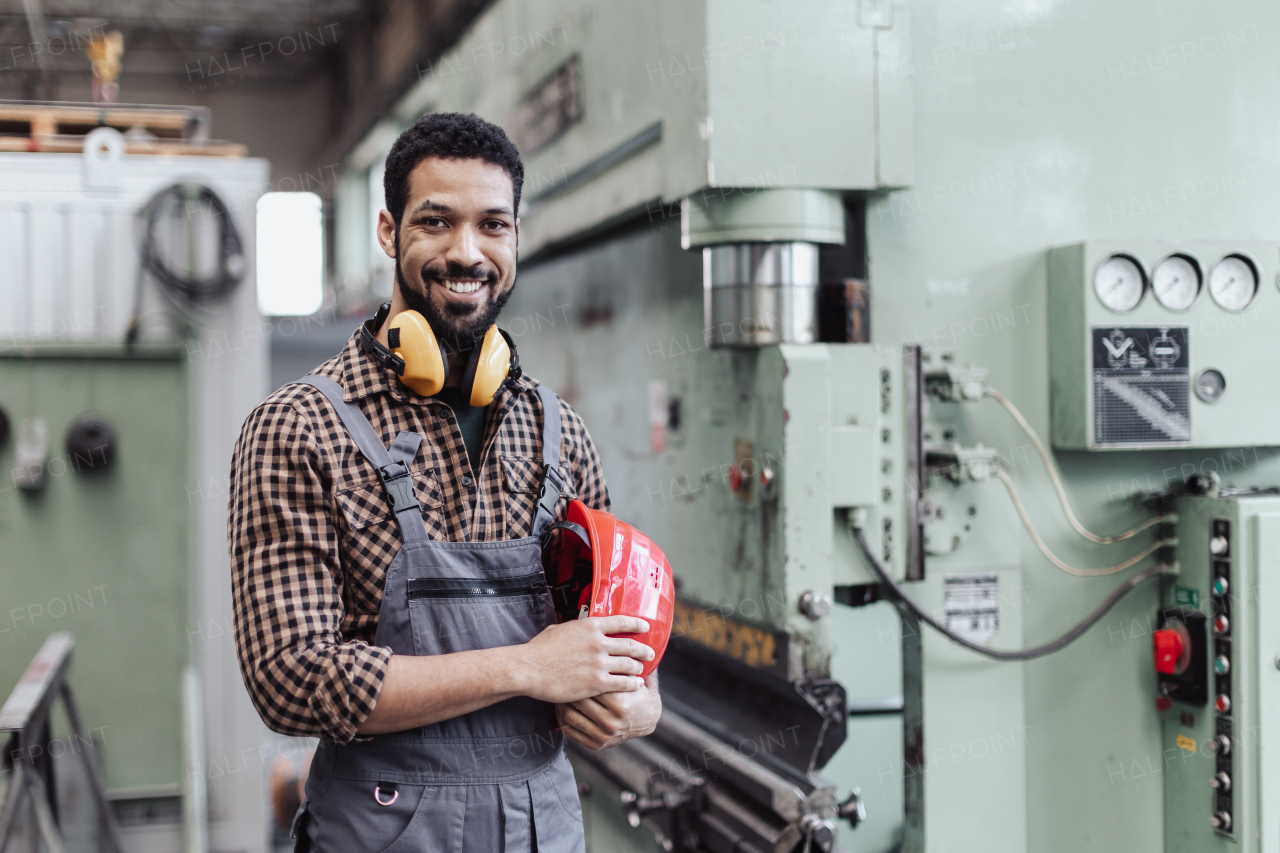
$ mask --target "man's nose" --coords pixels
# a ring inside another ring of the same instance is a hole
[[[452,238],[446,252],[445,260],[469,268],[483,263],[484,257],[480,250],[479,236],[474,227],[464,226],[453,230]]]

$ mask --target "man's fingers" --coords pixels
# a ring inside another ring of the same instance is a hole
[[[613,727],[619,722],[619,715],[602,703],[597,696],[568,704],[569,708],[576,711],[584,717],[601,727]],[[612,694],[601,694],[603,698]]]
[[[597,749],[609,740],[609,735],[603,730],[602,726],[572,705],[565,705],[561,715],[562,723],[568,724],[571,734],[574,730],[586,738],[578,741]]]
[[[608,672],[615,674],[630,675],[639,676],[644,668],[641,662],[629,657],[612,656],[608,658]]]
[[[601,693],[620,692],[633,692],[639,690],[643,685],[643,679],[637,675],[617,674],[611,674],[606,681],[606,687]]]
[[[628,638],[611,638],[606,647],[609,654],[616,656],[626,656],[639,661],[650,661],[656,656],[652,648],[636,640]]]
[[[592,617],[601,631],[606,634],[643,633],[649,631],[649,624],[644,620],[636,617],[621,615],[602,617]]]
[[[584,733],[571,725],[565,725],[562,730],[569,739],[593,751],[597,751],[603,748],[603,743],[594,740]]]

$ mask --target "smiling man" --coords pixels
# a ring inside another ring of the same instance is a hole
[[[402,133],[387,158],[377,236],[396,268],[393,299],[353,335],[343,350],[300,382],[275,391],[246,419],[232,461],[229,527],[237,650],[248,693],[265,722],[276,732],[321,738],[294,827],[299,851],[581,851],[585,845],[576,785],[563,750],[564,736],[597,750],[652,731],[661,712],[655,676],[638,677],[654,651],[634,640],[609,636],[648,629],[634,617],[586,618],[556,626],[540,562],[541,533],[564,515],[570,497],[604,511],[610,504],[596,449],[578,415],[547,388],[521,372],[510,338],[490,330],[515,286],[523,166],[504,131],[474,116],[433,113]],[[443,378],[443,387],[409,386],[419,359],[403,340],[417,317],[439,344],[420,353]],[[485,392],[478,377],[498,363],[503,371],[495,391]]]

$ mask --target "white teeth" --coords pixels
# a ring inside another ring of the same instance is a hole
[[[483,281],[460,281],[444,280],[443,283],[450,291],[463,294],[475,292],[483,285]]]

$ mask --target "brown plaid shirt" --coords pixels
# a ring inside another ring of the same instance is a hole
[[[294,384],[275,391],[247,417],[233,453],[229,502],[229,535],[236,645],[243,677],[255,707],[269,727],[284,734],[316,736],[342,743],[352,740],[376,702],[392,651],[374,642],[386,571],[400,548],[400,534],[375,470],[359,451],[330,404],[315,387]],[[496,541],[530,536],[541,479],[542,407],[531,377],[506,381],[488,410],[482,455],[473,475],[457,423],[449,406],[414,393],[367,355],[354,334],[342,352],[314,370],[339,382],[347,400],[357,403],[388,446],[402,429],[424,436],[411,471],[429,538],[444,541]],[[557,507],[556,520],[563,518],[569,498],[577,497],[592,508],[608,510],[609,499],[597,451],[580,417],[562,401],[562,469],[567,490]]]

